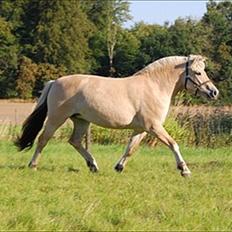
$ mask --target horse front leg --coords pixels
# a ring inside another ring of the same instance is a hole
[[[185,177],[190,176],[191,174],[190,170],[188,169],[187,165],[182,156],[180,152],[178,144],[175,141],[168,133],[161,124],[154,124],[149,131],[150,131],[151,134],[157,136],[159,140],[169,147],[172,151],[174,154],[177,166],[177,168],[181,171],[181,175]]]
[[[146,135],[147,134],[146,132],[138,133],[139,132],[134,132],[131,137],[126,149],[124,153],[120,159],[117,163],[115,167],[115,170],[118,172],[122,172],[127,162],[129,157],[131,156],[142,140]]]

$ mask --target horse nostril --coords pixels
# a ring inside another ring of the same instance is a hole
[[[212,90],[210,94],[211,96],[215,98],[218,94],[219,93],[215,90]]]
[[[218,96],[216,95],[218,94],[216,90],[214,90],[213,93],[214,96]]]

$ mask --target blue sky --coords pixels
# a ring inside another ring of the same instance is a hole
[[[207,1],[202,0],[188,1],[162,1],[134,0],[130,0],[130,11],[133,18],[130,22],[129,20],[125,25],[127,27],[133,26],[135,22],[143,21],[146,23],[163,25],[167,21],[173,23],[178,17],[182,17],[182,18],[190,16],[194,19],[199,19],[203,16],[206,11],[206,5]]]

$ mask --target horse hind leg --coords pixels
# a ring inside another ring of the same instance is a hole
[[[118,172],[122,172],[125,167],[126,164],[129,158],[133,153],[139,145],[142,140],[146,135],[148,133],[144,132],[140,133],[136,132],[134,132],[131,137],[126,149],[123,155],[117,163],[115,167],[115,170]]]
[[[49,140],[53,135],[58,128],[64,123],[66,119],[61,119],[58,121],[51,118],[47,118],[49,119],[46,122],[45,127],[38,139],[38,140],[35,152],[34,153],[31,160],[28,165],[31,168],[35,170],[36,170],[41,153],[43,149],[47,144]]]
[[[69,141],[69,142],[81,155],[85,160],[91,172],[97,172],[99,169],[95,159],[94,158],[90,153],[90,152],[85,149],[82,144],[82,140],[85,134],[87,133],[89,126],[90,123],[84,120],[73,117],[70,119],[73,121],[74,127],[72,135]]]

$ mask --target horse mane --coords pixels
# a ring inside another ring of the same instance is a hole
[[[173,65],[179,65],[180,63],[180,58],[183,63],[186,58],[187,57],[182,56],[170,56],[168,57],[162,58],[155,61],[151,63],[145,67],[134,74],[135,75],[148,74],[152,72],[157,71],[159,72],[163,70],[167,70],[169,66],[173,68]]]

